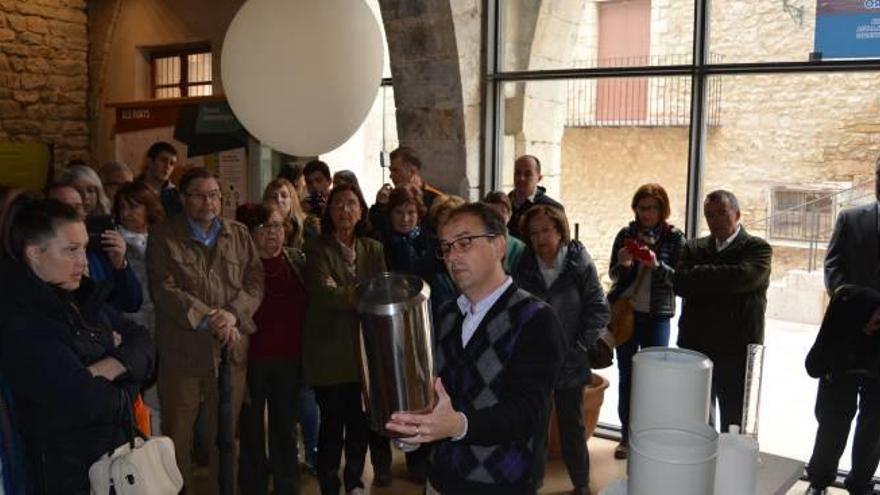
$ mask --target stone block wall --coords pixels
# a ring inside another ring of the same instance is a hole
[[[88,43],[86,5],[85,0],[0,0],[0,141],[52,143],[55,147],[56,163],[62,164],[72,158],[90,158],[87,101],[88,82],[87,65]]]

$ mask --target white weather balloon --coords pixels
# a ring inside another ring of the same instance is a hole
[[[265,144],[289,154],[301,156],[317,155],[338,147],[358,129],[372,106],[381,81],[383,62],[383,44],[376,18],[363,0],[249,0],[240,9],[227,30],[221,57],[222,85],[232,111],[248,131]]]

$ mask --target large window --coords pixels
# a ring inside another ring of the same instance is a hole
[[[490,3],[489,31],[496,33],[487,53],[491,98],[487,103],[487,122],[497,123],[494,136],[486,142],[486,158],[493,168],[491,188],[511,189],[513,160],[521,154],[534,154],[542,160],[543,184],[549,195],[563,202],[570,220],[596,262],[606,288],[608,261],[614,234],[633,217],[628,201],[639,184],[657,181],[669,191],[673,222],[693,238],[709,232],[701,213],[704,193],[717,188],[731,189],[740,199],[743,227],[771,242],[774,254],[766,317],[764,387],[760,413],[760,443],[762,450],[807,461],[817,428],[813,412],[817,382],[806,375],[803,362],[816,334],[827,302],[822,270],[827,243],[839,210],[874,201],[874,163],[880,152],[880,127],[875,123],[880,101],[875,89],[880,83],[880,37],[875,40],[872,21],[855,17],[842,24],[839,16],[863,8],[861,2],[703,0],[496,0]],[[611,381],[599,418],[606,426],[619,426],[616,368],[599,371]],[[840,459],[841,469],[850,469],[849,450]],[[671,345],[675,345],[678,317],[673,317]]]

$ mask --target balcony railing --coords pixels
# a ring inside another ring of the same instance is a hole
[[[670,77],[642,77],[567,80],[567,114],[566,127],[588,127],[601,126],[608,127],[631,126],[657,127],[661,126],[684,127],[690,124],[691,78],[684,76]],[[584,62],[589,67],[623,67],[691,64],[690,54],[655,56],[610,58]],[[708,80],[707,104],[706,109],[708,126],[720,126],[722,82],[718,76]],[[709,54],[710,63],[718,63],[723,60],[720,54]]]
[[[777,209],[766,217],[744,224],[748,231],[761,233],[761,231],[772,240],[795,240],[807,243],[808,252],[807,271],[813,271],[821,267],[820,250],[826,246],[832,235],[836,217],[839,212],[845,209],[870,203],[875,200],[874,180],[863,180],[846,189],[834,192],[814,193],[806,197],[804,202],[784,208]]]

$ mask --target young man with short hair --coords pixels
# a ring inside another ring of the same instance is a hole
[[[159,195],[166,215],[166,219],[178,214],[182,211],[183,207],[179,193],[170,178],[177,164],[177,150],[170,143],[159,141],[150,146],[147,152],[147,167],[139,178]]]

